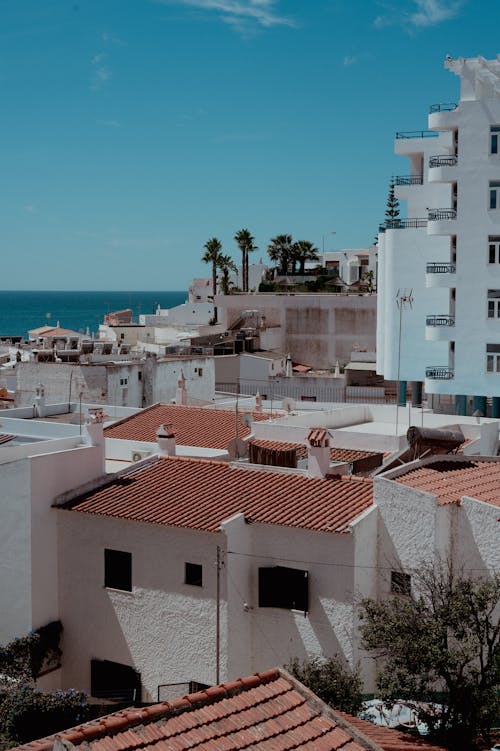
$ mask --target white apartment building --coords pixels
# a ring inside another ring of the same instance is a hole
[[[457,414],[466,414],[468,397],[472,397],[472,409],[486,414],[488,397],[492,399],[491,416],[500,416],[500,59],[487,61],[483,57],[448,59],[444,66],[461,78],[460,102],[431,105],[428,131],[396,134],[395,152],[409,158],[409,174],[395,178],[396,196],[407,203],[407,217],[387,221],[379,236],[377,371],[389,379],[401,381],[400,395],[406,392],[406,381],[414,381],[413,396],[415,402],[420,401],[422,381],[427,394],[454,395]]]

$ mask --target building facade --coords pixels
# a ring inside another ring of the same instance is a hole
[[[477,58],[446,59],[445,67],[461,78],[460,102],[431,105],[428,131],[396,134],[396,153],[409,157],[411,174],[395,177],[397,196],[407,202],[407,216],[386,221],[379,238],[379,282],[377,352],[377,370],[388,379],[417,381],[415,392],[419,396],[420,384],[424,381],[427,394],[454,395],[457,414],[465,414],[472,396],[472,410],[487,414],[487,398],[492,400],[491,416],[500,416],[500,256],[500,61]]]

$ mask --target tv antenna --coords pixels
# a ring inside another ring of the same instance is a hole
[[[397,367],[397,384],[396,419],[395,434],[397,440],[398,432],[398,427],[399,409],[401,398],[401,381],[400,377],[401,367],[401,351],[402,335],[403,313],[408,307],[411,311],[414,301],[413,290],[402,289],[398,289],[396,296],[396,304],[399,310],[399,321],[398,344]],[[406,389],[404,400],[406,405]]]

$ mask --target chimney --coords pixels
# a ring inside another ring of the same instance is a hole
[[[285,377],[289,378],[293,376],[292,361],[291,355],[289,352],[286,359],[285,372]]]
[[[176,442],[175,435],[172,424],[162,424],[156,432],[159,451],[158,452],[161,457],[176,456]]]
[[[104,446],[104,436],[103,431],[104,413],[101,407],[93,407],[88,409],[88,413],[85,426],[88,443],[92,446]]]
[[[261,396],[259,391],[257,391],[255,398],[255,410],[258,414],[263,412],[262,401],[262,396]]]
[[[34,410],[36,417],[45,417],[45,393],[44,386],[41,382],[39,385],[36,389],[35,393]]]
[[[176,390],[175,405],[187,405],[187,392],[185,384],[185,378],[182,369],[181,369],[178,380],[178,385]]]
[[[330,435],[326,428],[321,427],[310,429],[307,436],[308,452],[308,474],[313,477],[325,477],[328,472],[330,465]]]

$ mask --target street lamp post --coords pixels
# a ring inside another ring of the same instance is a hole
[[[331,232],[327,232],[322,235],[322,248],[323,262],[323,266],[325,262],[324,258],[325,252],[325,238],[332,235],[336,235],[336,231],[329,231]]]

